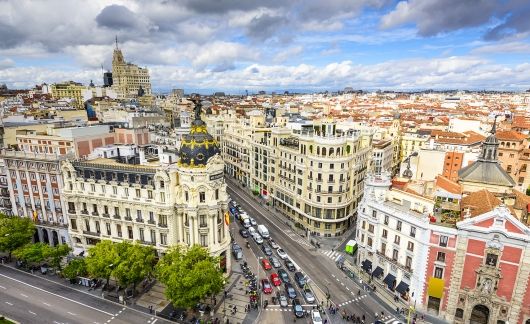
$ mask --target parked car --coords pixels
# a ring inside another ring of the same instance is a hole
[[[267,259],[263,259],[261,260],[263,268],[266,270],[271,270],[272,268],[272,267]]]
[[[302,288],[304,287],[306,283],[305,276],[300,272],[295,272],[294,277],[297,284],[300,288]]]
[[[315,302],[315,298],[313,293],[312,292],[309,288],[307,288],[303,290],[304,299],[305,299],[307,303],[311,304]]]
[[[261,248],[265,255],[270,256],[273,254],[272,250],[266,245],[262,245]]]
[[[281,248],[278,248],[277,251],[278,256],[282,259],[284,260],[288,258],[288,257],[287,253]]]
[[[283,294],[279,294],[278,298],[280,306],[282,307],[286,307],[288,306],[288,302],[287,297]]]
[[[236,260],[241,260],[243,256],[242,250],[240,246],[236,243],[235,242],[232,246],[232,250],[233,256],[234,256]]]
[[[281,266],[281,264],[277,258],[273,256],[269,257],[269,260],[271,264],[274,268],[280,268]]]
[[[250,235],[248,231],[246,229],[242,228],[239,232],[242,237],[244,238],[248,238]]]
[[[272,285],[276,286],[280,286],[281,285],[281,281],[277,273],[272,273],[270,276],[271,281]]]
[[[297,293],[293,286],[289,283],[285,283],[285,289],[286,293],[289,298],[293,299],[297,297]]]
[[[280,269],[277,271],[280,278],[284,283],[290,283],[290,279],[287,272],[285,270],[281,269]]]
[[[254,227],[250,226],[247,230],[251,236],[254,236],[257,232]]]
[[[311,312],[311,316],[312,322],[314,324],[321,324],[323,323],[321,315],[319,311],[315,309],[314,308]]]
[[[261,244],[263,243],[263,239],[259,233],[255,233],[253,237],[255,241],[257,244]]]
[[[299,300],[298,299],[294,299],[292,303],[293,311],[296,317],[298,318],[302,318],[304,315],[304,311]]]
[[[272,292],[272,287],[268,279],[262,279],[261,281],[262,289],[263,293],[267,294],[271,294]]]
[[[294,265],[290,259],[286,259],[285,264],[286,268],[290,271],[292,272],[297,270],[296,269]]]
[[[251,217],[250,220],[252,226],[257,226],[257,223],[254,218]]]
[[[277,250],[280,246],[272,239],[270,239],[269,242],[270,247],[273,249]]]

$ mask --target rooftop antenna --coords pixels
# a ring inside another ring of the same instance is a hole
[[[118,36],[116,35],[115,37],[116,49],[118,49]]]

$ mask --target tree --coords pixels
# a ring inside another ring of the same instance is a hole
[[[113,267],[118,265],[120,260],[118,253],[117,245],[112,242],[108,240],[103,240],[98,243],[93,247],[89,251],[89,256],[85,260],[87,268],[88,273],[93,277],[98,278],[105,278],[108,285],[111,274]]]
[[[53,247],[49,247],[45,252],[45,257],[52,266],[60,271],[62,270],[61,263],[62,259],[66,256],[67,256],[71,249],[68,245],[64,244],[60,244],[58,245]]]
[[[159,281],[165,284],[166,288],[165,295],[176,307],[182,307],[189,308],[194,306],[204,298],[204,297],[219,293],[224,287],[224,279],[221,271],[219,267],[219,258],[211,256],[208,250],[198,245],[195,245],[189,248],[179,245],[168,251],[157,264],[155,272]]]
[[[9,259],[11,259],[11,255],[13,251],[31,242],[33,236],[35,232],[35,226],[29,218],[17,217],[11,217],[1,214],[0,215],[0,250],[9,253]]]
[[[49,249],[50,249],[49,245],[40,242],[33,244],[28,244],[22,247],[20,247],[13,251],[13,255],[19,260],[24,261],[28,263],[39,263],[45,260]]]
[[[77,259],[75,259],[69,262],[68,265],[64,268],[62,272],[65,277],[69,279],[74,279],[80,276],[85,276],[88,274],[87,267],[85,261],[85,259],[81,258]]]
[[[118,282],[120,286],[127,287],[132,284],[135,292],[136,288],[136,285],[142,280],[150,275],[153,271],[155,256],[155,252],[153,248],[136,244],[132,244],[127,242],[123,242],[116,245],[119,252],[120,260],[119,264],[112,270],[112,275]]]

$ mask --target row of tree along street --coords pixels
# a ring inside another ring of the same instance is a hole
[[[134,294],[137,285],[145,279],[155,278],[166,286],[165,296],[175,307],[190,308],[195,306],[204,299],[212,296],[222,291],[225,283],[222,272],[219,266],[219,259],[210,255],[209,250],[197,245],[190,247],[181,245],[170,248],[159,260],[153,247],[132,243],[126,241],[117,243],[107,240],[101,241],[89,250],[86,258],[74,257],[66,264],[66,257],[70,252],[70,247],[64,243],[53,247],[43,243],[31,243],[36,228],[29,218],[4,216],[0,214],[0,251],[7,253],[9,261],[14,255],[28,270],[46,263],[53,267],[57,273],[73,281],[80,277],[89,277],[93,279],[105,279],[107,288],[111,278],[115,280],[121,288],[131,288]]]

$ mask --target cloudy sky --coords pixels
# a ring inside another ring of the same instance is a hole
[[[207,92],[215,89],[239,94],[243,91],[300,89],[309,90],[334,90],[350,86],[361,89],[500,89],[517,90],[530,88],[530,3],[526,0],[269,0],[129,0],[116,1],[95,0],[0,0],[0,83],[5,83],[11,88],[21,88],[44,82],[50,83],[67,80],[102,83],[101,66],[109,70],[116,34],[127,61],[150,68],[153,87],[161,91],[173,88]]]

